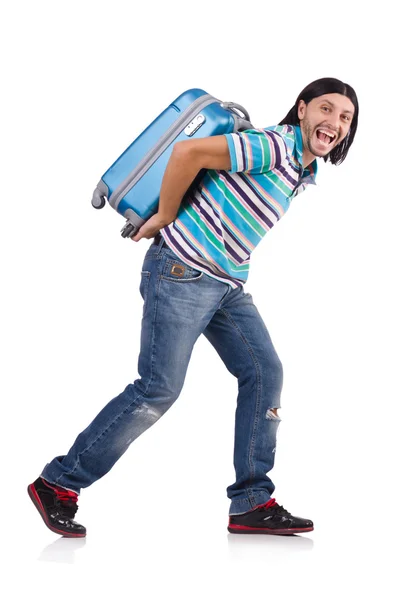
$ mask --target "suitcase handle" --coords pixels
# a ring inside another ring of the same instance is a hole
[[[254,128],[255,127],[251,124],[249,115],[246,109],[242,106],[236,103],[230,102],[222,102],[220,106],[230,111],[239,117],[235,121],[235,131],[240,131]],[[241,112],[244,118],[242,118],[237,111]]]
[[[239,116],[235,109],[239,110],[243,115],[246,121],[250,122],[250,117],[248,113],[244,107],[236,103],[230,102],[223,102],[222,101],[221,106],[226,109],[231,110],[237,114]]]

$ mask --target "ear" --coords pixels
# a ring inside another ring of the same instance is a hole
[[[299,102],[297,111],[298,117],[301,121],[304,118],[306,110],[306,106],[307,106],[304,100],[301,99]]]

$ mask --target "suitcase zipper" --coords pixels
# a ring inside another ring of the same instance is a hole
[[[113,192],[109,199],[109,203],[116,211],[119,204],[122,199],[148,170],[154,164],[158,158],[188,124],[196,112],[198,112],[210,104],[216,102],[221,102],[209,94],[206,94],[196,99],[176,120],[161,137],[155,147],[151,149],[131,172],[126,179],[121,182]]]

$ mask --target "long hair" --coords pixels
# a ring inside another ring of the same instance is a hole
[[[357,97],[353,88],[346,83],[334,78],[323,78],[314,81],[304,88],[298,96],[294,105],[283,120],[278,125],[288,124],[293,125],[300,125],[300,121],[298,115],[298,106],[301,99],[307,104],[314,98],[318,97],[325,94],[336,93],[343,95],[349,98],[353,104],[355,109],[354,114],[348,134],[337,146],[326,155],[322,157],[326,163],[329,157],[331,163],[337,165],[342,163],[346,157],[349,149],[353,142],[357,128],[358,121],[359,107]]]

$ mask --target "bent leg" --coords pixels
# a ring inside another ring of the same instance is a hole
[[[135,439],[157,421],[170,407],[178,397],[182,389],[194,344],[210,320],[224,293],[225,286],[205,276],[200,272],[190,267],[174,268],[178,263],[176,255],[169,249],[158,250],[151,246],[147,252],[143,266],[140,290],[144,300],[141,336],[141,347],[138,362],[139,378],[105,406],[86,429],[79,434],[67,455],[54,458],[44,469],[41,476],[49,482],[79,493],[81,488],[87,487],[107,473]]]

